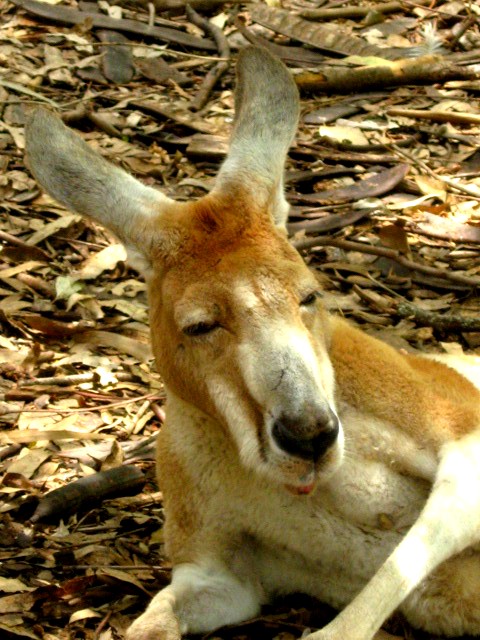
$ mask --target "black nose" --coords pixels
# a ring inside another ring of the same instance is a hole
[[[318,420],[314,422],[314,428],[312,428],[312,419],[308,420],[308,429],[304,427],[305,420],[299,419],[295,420],[285,415],[281,415],[275,422],[272,430],[272,434],[278,446],[286,452],[292,455],[303,459],[316,461],[320,459],[333,444],[337,439],[339,431],[339,421],[334,413],[328,411],[328,415],[324,415]],[[308,436],[304,435],[308,432]]]

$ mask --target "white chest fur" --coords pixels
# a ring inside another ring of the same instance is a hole
[[[369,442],[382,426],[371,422],[362,425],[345,411],[342,417],[346,435],[346,458],[338,472],[311,496],[294,496],[285,487],[276,487],[240,467],[234,449],[227,441],[219,442],[219,428],[175,398],[168,408],[176,429],[180,426],[175,420],[177,411],[182,415],[182,436],[175,435],[176,450],[193,475],[190,485],[198,490],[204,524],[219,541],[230,540],[232,544],[223,551],[225,562],[241,576],[254,571],[267,597],[273,594],[300,591],[311,594],[335,606],[344,606],[375,572],[418,516],[428,494],[429,484],[423,480],[400,473],[404,451],[415,446],[403,437],[394,442],[391,437],[377,440],[377,460],[372,459]],[[191,448],[184,445],[193,438],[197,445],[193,460]],[[224,453],[221,458],[211,458],[212,446]],[[434,460],[424,463],[425,454],[421,451],[417,453],[422,465],[434,464]]]

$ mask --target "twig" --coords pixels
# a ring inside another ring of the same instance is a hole
[[[391,13],[403,10],[405,6],[400,2],[394,1],[392,2],[378,3],[374,5],[369,5],[361,7],[357,6],[351,6],[335,8],[319,9],[311,9],[300,12],[301,16],[307,19],[314,20],[328,20],[346,18],[362,18],[373,12],[384,14]],[[419,0],[423,4],[429,4],[431,0]]]
[[[102,410],[121,407],[147,399],[155,400],[162,399],[162,396],[153,393],[140,396],[122,401],[89,407],[74,409],[65,409],[59,408],[43,409],[25,408],[19,409],[15,412],[20,413],[61,414],[65,414],[88,413],[94,411],[104,411]]]
[[[331,246],[343,249],[349,251],[356,251],[391,259],[411,270],[417,271],[428,275],[438,277],[465,285],[472,288],[480,287],[480,278],[466,276],[453,273],[449,271],[417,263],[405,257],[397,251],[383,247],[368,245],[358,242],[325,237],[317,237],[315,238],[307,238],[296,241],[292,243],[298,250],[326,246]]]
[[[143,417],[146,413],[150,406],[150,400],[145,400],[140,407],[137,412],[127,430],[128,435],[137,434],[138,432],[138,426]]]
[[[90,382],[98,378],[98,374],[92,372],[89,373],[60,376],[38,377],[20,382],[20,387],[29,386],[48,386],[52,385],[57,386],[66,386],[77,385],[81,383]],[[132,374],[124,372],[119,372],[115,374],[117,381],[130,382],[136,379]]]
[[[225,4],[243,4],[245,0],[151,0],[152,3],[157,11],[160,12],[167,11],[173,13],[184,13],[187,4],[197,11],[206,12],[214,11]],[[139,0],[139,5],[146,5],[150,0]]]
[[[54,299],[56,295],[55,288],[43,279],[26,273],[21,273],[16,276],[16,279],[35,291],[49,298]]]
[[[86,116],[94,126],[108,135],[114,137],[122,139],[123,133],[99,114],[92,111],[87,111]]]
[[[206,134],[212,134],[216,131],[210,124],[203,122],[199,122],[200,118],[194,118],[194,116],[186,111],[179,113],[164,105],[160,105],[152,100],[146,101],[130,100],[128,104],[148,114],[165,119],[170,119],[183,126],[198,132]]]
[[[148,493],[141,493],[134,496],[125,496],[118,498],[114,498],[110,500],[110,504],[122,504],[126,506],[139,508],[146,507],[156,504],[162,504],[163,500],[163,493],[160,491],[153,491]],[[135,566],[129,565],[133,570]]]
[[[155,565],[151,564],[145,565],[96,565],[92,564],[86,565],[77,564],[73,565],[62,565],[61,570],[92,570],[113,569],[125,571],[142,571],[149,570],[162,571],[169,574],[171,570],[166,568],[161,565]]]
[[[155,402],[151,402],[151,408],[158,420],[162,423],[164,423],[166,418],[165,413],[165,412],[162,407],[161,407]]]
[[[453,52],[455,50],[458,43],[461,38],[469,28],[475,24],[477,17],[473,14],[468,16],[464,20],[460,27],[456,32],[454,36],[450,42],[450,48]]]
[[[443,182],[446,186],[457,190],[467,195],[476,199],[480,199],[480,190],[477,188],[471,188],[461,184],[452,179],[441,175],[431,169],[426,163],[407,152],[402,149],[400,149],[392,143],[391,148],[401,156],[411,161],[415,165],[422,169],[426,173],[437,180]]]
[[[139,43],[135,42],[117,43],[89,42],[89,47],[114,47],[123,46],[138,49],[138,48],[156,51],[160,53],[168,56],[193,59],[206,62],[211,61],[215,62],[218,61],[218,56],[210,55],[202,55],[189,52],[183,52],[167,48],[165,45],[159,45],[152,43]],[[93,99],[104,93],[106,93],[110,90],[105,90],[94,95],[82,99],[84,100]],[[213,50],[213,46],[209,49]],[[82,101],[78,100],[74,103]],[[158,94],[152,94],[156,96]],[[73,100],[72,103],[67,104],[73,104]]]
[[[480,115],[459,112],[437,111],[397,108],[391,108],[386,111],[387,115],[401,116],[408,117],[415,119],[422,119],[442,123],[446,122],[456,124],[480,124]]]
[[[48,104],[55,108],[59,108],[59,104],[53,100],[50,99],[18,83],[13,82],[0,79],[0,85],[14,92],[26,95]]]
[[[188,19],[194,24],[199,27],[206,33],[212,36],[218,49],[220,57],[226,59],[218,62],[207,74],[197,94],[191,104],[191,108],[195,110],[199,110],[203,108],[208,101],[211,92],[220,78],[227,70],[229,66],[230,48],[227,40],[221,29],[204,18],[202,18],[190,5],[186,5],[186,12]]]

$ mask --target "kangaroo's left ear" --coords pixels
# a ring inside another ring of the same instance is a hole
[[[283,173],[287,153],[297,129],[299,113],[299,99],[297,87],[290,73],[282,62],[263,47],[247,47],[241,51],[237,65],[237,82],[235,94],[235,122],[228,155],[218,175],[214,191],[226,194],[242,193],[260,209],[268,208],[277,226],[285,226],[289,207],[284,195]]]

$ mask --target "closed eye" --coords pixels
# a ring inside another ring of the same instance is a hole
[[[318,296],[318,292],[315,291],[310,293],[301,300],[300,303],[301,306],[309,306],[314,304]]]
[[[220,326],[218,322],[200,322],[188,326],[182,329],[183,333],[187,335],[192,337],[205,335],[215,330]]]

